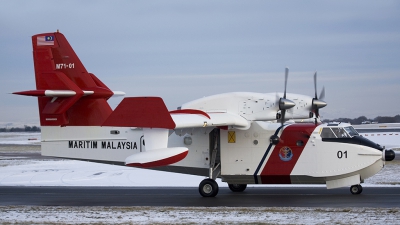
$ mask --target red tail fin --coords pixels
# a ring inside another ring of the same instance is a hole
[[[62,33],[45,33],[32,36],[34,65],[35,69],[36,86],[37,90],[14,93],[23,95],[38,96],[40,120],[42,126],[92,126],[104,124],[104,122],[113,111],[106,100],[114,94],[111,90],[97,78],[94,74],[88,73],[78,57]]]

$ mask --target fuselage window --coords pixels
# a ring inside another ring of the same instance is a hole
[[[304,142],[302,140],[298,140],[296,143],[297,147],[298,145],[299,147],[304,145]]]

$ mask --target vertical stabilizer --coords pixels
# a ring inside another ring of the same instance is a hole
[[[112,110],[107,101],[114,93],[93,74],[88,73],[86,69],[72,48],[63,34],[58,32],[54,33],[45,33],[32,36],[33,54],[36,84],[36,90],[20,92],[16,92],[15,94],[34,96],[38,97],[40,120],[42,126],[99,126],[105,121],[112,112]]]

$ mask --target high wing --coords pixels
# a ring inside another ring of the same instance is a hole
[[[209,126],[215,127],[228,128],[228,126],[233,127],[240,129],[244,129],[249,128],[250,122],[244,118],[238,115],[232,113],[226,112],[214,112],[206,113],[199,110],[185,109],[183,110],[179,110],[171,111],[171,116],[175,123],[175,129],[194,128],[207,127],[211,127]]]

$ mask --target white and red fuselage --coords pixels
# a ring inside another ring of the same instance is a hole
[[[178,110],[168,111],[162,99],[157,97],[125,97],[113,111],[107,102],[110,97],[123,95],[122,92],[112,91],[93,74],[87,71],[64,36],[60,32],[33,35],[32,39],[36,84],[36,90],[17,92],[15,94],[37,97],[42,134],[42,155],[112,164],[155,169],[210,177],[199,184],[199,192],[206,197],[214,197],[218,192],[218,186],[214,180],[218,177],[230,184],[326,184],[328,188],[334,188],[353,185],[352,193],[361,193],[361,189],[356,186],[383,168],[385,160],[393,160],[394,153],[358,135],[349,124],[317,125],[317,121],[310,123],[298,123],[288,124],[273,122],[278,119],[304,121],[319,115],[318,110],[327,104],[316,97],[286,93],[271,93],[234,92],[205,97],[182,105]],[[243,191],[246,186],[230,187],[234,191]]]
[[[146,134],[146,130],[166,130],[157,128],[94,126],[67,126],[63,127],[55,126],[42,126],[42,154],[52,156],[93,161],[121,165],[136,166],[189,174],[208,176],[212,160],[221,165],[216,176],[226,182],[236,184],[327,184],[328,188],[342,187],[358,183],[375,174],[384,167],[385,151],[378,146],[369,146],[360,142],[350,142],[359,135],[347,133],[343,136],[337,136],[332,129],[339,129],[345,132],[352,127],[348,124],[318,125],[311,123],[287,124],[283,126],[279,123],[249,120],[245,117],[254,118],[262,115],[262,108],[258,111],[251,113],[248,109],[241,117],[244,121],[238,120],[235,125],[226,125],[222,123],[218,123],[218,119],[225,114],[238,114],[243,108],[241,104],[248,106],[243,100],[248,98],[253,93],[232,93],[213,96],[183,105],[181,109],[182,113],[175,111],[171,112],[176,128],[168,130],[168,144],[159,151],[151,151],[155,147],[148,148],[151,142]],[[310,102],[310,97],[299,95],[287,94],[302,102]],[[160,156],[160,152],[179,147],[181,151]],[[265,105],[260,96],[264,96],[264,101],[269,94],[255,94],[258,98],[257,103],[250,103]],[[299,115],[307,113],[293,108],[288,115]],[[135,157],[146,154],[148,159],[141,161]],[[189,119],[193,123],[189,126],[179,125],[187,123],[181,122]],[[204,115],[193,110],[197,105],[202,105],[196,110],[204,110]],[[277,143],[271,143],[272,135],[279,138]],[[218,154],[213,158],[212,151],[216,146]],[[188,106],[196,113],[189,114],[186,110]],[[330,129],[331,137],[327,136],[325,129]],[[206,102],[216,102],[208,105],[213,109],[206,108]],[[172,164],[164,163],[167,158]]]

